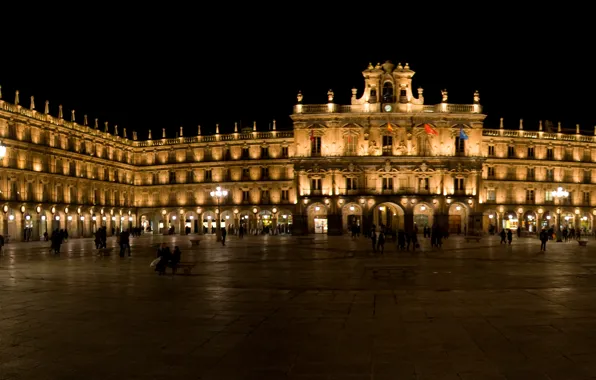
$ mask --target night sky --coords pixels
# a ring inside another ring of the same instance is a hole
[[[425,105],[440,102],[440,89],[447,88],[450,103],[472,104],[473,91],[479,90],[484,111],[488,116],[485,127],[498,128],[499,118],[504,116],[506,128],[517,128],[522,117],[526,129],[537,129],[539,119],[561,121],[564,129],[574,130],[576,122],[591,135],[596,124],[594,62],[591,58],[590,25],[579,22],[562,25],[549,19],[530,21],[526,18],[508,19],[465,21],[417,18],[407,24],[382,23],[378,28],[363,22],[357,10],[350,16],[329,18],[325,15],[279,13],[277,17],[262,16],[254,18],[240,10],[221,19],[213,13],[196,13],[183,9],[169,11],[146,9],[130,13],[105,10],[74,18],[63,13],[49,17],[42,12],[27,19],[27,26],[17,19],[4,23],[0,67],[0,83],[4,100],[13,102],[15,89],[20,89],[22,106],[29,107],[29,96],[35,95],[37,109],[42,111],[46,99],[50,100],[50,113],[57,116],[59,103],[63,105],[65,119],[70,120],[70,110],[75,108],[78,123],[82,123],[84,114],[88,114],[90,123],[98,117],[101,129],[107,120],[112,132],[114,123],[130,132],[136,129],[141,140],[146,138],[148,128],[159,138],[163,127],[172,138],[183,125],[185,136],[196,135],[199,123],[204,134],[213,133],[217,122],[221,133],[233,132],[234,121],[250,127],[255,119],[259,130],[266,130],[274,118],[279,129],[291,128],[290,116],[298,90],[302,90],[305,104],[325,103],[327,90],[334,89],[336,103],[349,104],[352,87],[356,87],[360,97],[363,87],[362,72],[370,62],[408,62],[415,73],[413,86],[424,88]],[[6,38],[13,22],[23,30],[13,38]]]

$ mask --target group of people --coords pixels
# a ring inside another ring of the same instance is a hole
[[[177,266],[181,260],[181,251],[178,246],[175,246],[173,253],[169,248],[166,243],[162,243],[157,252],[157,257],[158,261],[155,265],[155,271],[157,271],[159,275],[165,275],[166,271],[168,267],[172,268],[172,274],[176,274]]]

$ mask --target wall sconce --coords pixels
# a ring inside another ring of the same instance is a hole
[[[315,211],[319,211],[320,209],[319,205],[318,207],[317,205],[315,208]]]
[[[324,202],[327,206],[329,203],[329,199],[325,199]]]
[[[239,210],[238,209],[234,209],[233,212],[234,214],[238,214],[239,212]]]
[[[278,212],[278,209],[275,207],[272,208],[272,213],[275,214]]]
[[[30,215],[26,215],[25,218],[25,220],[29,221],[30,219],[31,221],[31,216]]]
[[[472,199],[468,199],[468,204],[471,205],[472,205],[473,201]]]
[[[575,214],[578,215],[580,214],[580,210],[579,209],[575,209]]]
[[[350,211],[354,211],[355,209],[355,207],[354,206],[350,206],[349,210],[350,208]]]
[[[461,206],[456,206],[456,210],[459,211],[461,210]]]
[[[124,217],[122,215],[120,218],[121,222],[124,221]]]
[[[106,215],[105,217],[104,215],[102,218],[103,221],[106,221],[107,219]]]
[[[200,207],[198,207],[196,211],[198,213],[196,214],[201,214],[202,212],[202,208]]]
[[[78,207],[77,210],[77,214],[81,214],[81,207]]]
[[[517,210],[519,214],[522,214],[523,212],[523,208],[519,207],[521,208],[517,208],[519,209]]]
[[[94,214],[92,217],[92,221],[96,221],[97,218]]]
[[[437,202],[438,202],[436,198],[434,198],[432,202],[434,203],[432,204],[437,204]]]
[[[116,217],[114,216],[112,216],[111,219],[112,221],[116,221]]]
[[[110,215],[114,215],[114,209],[110,209]]]
[[[426,208],[423,204],[420,208],[421,211],[425,211],[426,209]]]
[[[176,220],[177,216],[176,218],[176,215],[174,215],[170,218],[173,220]]]
[[[344,201],[344,199],[340,199],[339,202],[340,205],[343,205]]]
[[[70,221],[72,221],[72,217],[70,214],[68,217],[67,215],[67,220]]]
[[[536,211],[540,214],[541,214],[545,211],[541,208],[540,208]]]
[[[9,209],[8,205],[4,205],[3,208],[3,212],[6,213],[7,213]],[[596,210],[595,211],[596,213]]]
[[[68,214],[69,210],[68,207],[65,207],[64,212],[66,214]]]
[[[60,220],[60,216],[58,215],[56,215],[55,218],[56,221],[59,221]]]
[[[255,206],[252,211],[254,214],[257,214],[258,210]]]
[[[549,216],[548,214],[546,217],[547,220],[550,220],[551,218],[550,214]]]
[[[46,216],[44,215],[42,215],[41,218],[42,221],[45,221],[46,220]]]
[[[128,210],[128,215],[130,216],[132,214],[131,210]]]
[[[23,204],[20,208],[21,213],[25,213],[26,209],[24,205]]]
[[[452,200],[449,198],[446,200],[447,204],[451,204]]]
[[[180,209],[179,213],[180,213],[181,216],[184,215],[185,211],[184,209]]]
[[[490,214],[488,216],[490,220],[491,218],[491,221],[494,217],[494,215]]]
[[[85,217],[84,216],[80,216],[80,220],[83,221],[85,220]]]
[[[14,215],[12,214],[10,215],[9,216],[9,220],[12,221],[15,219]]]
[[[305,205],[308,203],[308,199],[304,199],[303,202]]]
[[[133,217],[131,216],[130,215],[128,219],[130,223],[131,222],[133,221]],[[191,218],[192,220],[192,217]]]
[[[163,213],[161,214],[165,216],[167,212],[165,209],[162,209],[161,213]]]

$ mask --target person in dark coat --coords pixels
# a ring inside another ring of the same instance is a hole
[[[181,260],[181,251],[178,246],[175,246],[170,261],[169,265],[171,266],[172,270],[172,274],[176,274],[177,268]]]
[[[158,249],[157,256],[160,260],[156,265],[155,270],[158,271],[159,275],[164,275],[169,262],[172,256],[171,252],[169,248],[165,243],[162,243],[160,248]]]
[[[547,231],[543,228],[541,232],[540,232],[541,250],[542,251],[546,251],[546,244],[549,239],[549,237]]]

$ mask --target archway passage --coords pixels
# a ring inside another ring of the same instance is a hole
[[[377,232],[382,229],[387,232],[395,232],[404,229],[404,210],[398,205],[391,202],[386,202],[376,205],[373,209],[373,224]]]
[[[467,232],[467,218],[468,214],[467,206],[462,203],[457,202],[450,205],[449,210],[449,230],[448,230],[450,234],[459,234]]]
[[[521,223],[521,228],[529,233],[536,233],[538,227],[537,226],[537,219],[536,214],[533,210],[529,210],[524,213]]]

